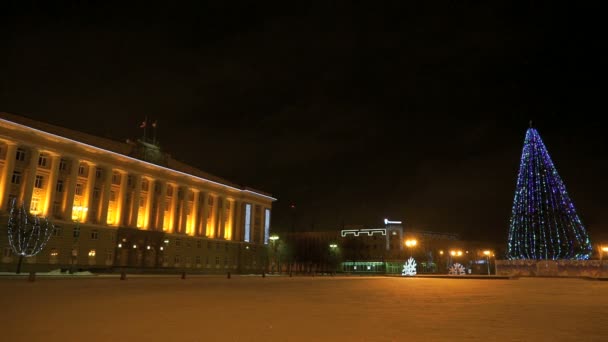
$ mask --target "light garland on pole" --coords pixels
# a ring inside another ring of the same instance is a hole
[[[545,146],[536,129],[530,127],[526,134],[520,165],[511,216],[508,240],[508,259],[515,259],[556,260],[561,259],[589,259],[592,249],[589,237],[582,223],[566,190],[564,183],[558,174]]]
[[[9,244],[14,254],[19,255],[19,261],[16,273],[20,273],[22,262],[24,257],[31,257],[37,255],[45,246],[51,237],[54,227],[45,217],[42,222],[40,216],[34,216],[28,213],[25,207],[16,208],[16,199],[13,199],[9,216],[8,225],[8,236]]]

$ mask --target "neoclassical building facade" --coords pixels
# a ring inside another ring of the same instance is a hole
[[[8,215],[13,202],[28,209],[31,214],[46,217],[55,225],[53,235],[44,250],[35,257],[26,259],[26,265],[36,270],[65,268],[104,268],[127,267],[142,269],[194,269],[213,272],[258,270],[263,267],[265,246],[268,242],[272,202],[277,199],[266,193],[231,183],[173,159],[152,142],[144,139],[122,143],[43,123],[7,113],[0,113],[0,226],[5,233],[0,233],[0,245],[3,251],[0,269],[11,270],[18,259],[11,251],[6,234]]]

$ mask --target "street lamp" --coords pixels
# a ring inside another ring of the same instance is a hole
[[[409,239],[405,241],[405,245],[410,249],[410,257],[412,257],[412,248],[414,248],[417,244],[417,240],[415,239]]]
[[[608,246],[605,246],[601,245],[600,248],[600,276],[603,269],[603,255],[604,253],[608,253]]]
[[[276,267],[278,268],[277,255],[277,249],[276,242],[279,238],[279,236],[277,235],[272,235],[268,238],[270,239],[273,247],[273,257],[274,261],[273,270],[275,266]],[[279,272],[280,274],[280,271]]]
[[[489,276],[490,274],[490,256],[491,252],[490,250],[486,250],[482,253],[486,256],[487,260],[487,270]]]

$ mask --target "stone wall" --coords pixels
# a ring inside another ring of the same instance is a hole
[[[496,260],[496,274],[504,276],[544,276],[567,277],[608,277],[608,260],[601,261],[599,260]]]

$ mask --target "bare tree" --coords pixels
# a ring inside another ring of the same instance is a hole
[[[19,274],[21,271],[22,262],[24,257],[31,257],[36,255],[42,250],[49,240],[52,234],[54,227],[47,219],[46,217],[42,218],[29,214],[27,210],[23,206],[19,208],[16,207],[16,199],[13,199],[8,222],[8,236],[9,244],[14,254],[19,255],[19,259],[16,273]]]

